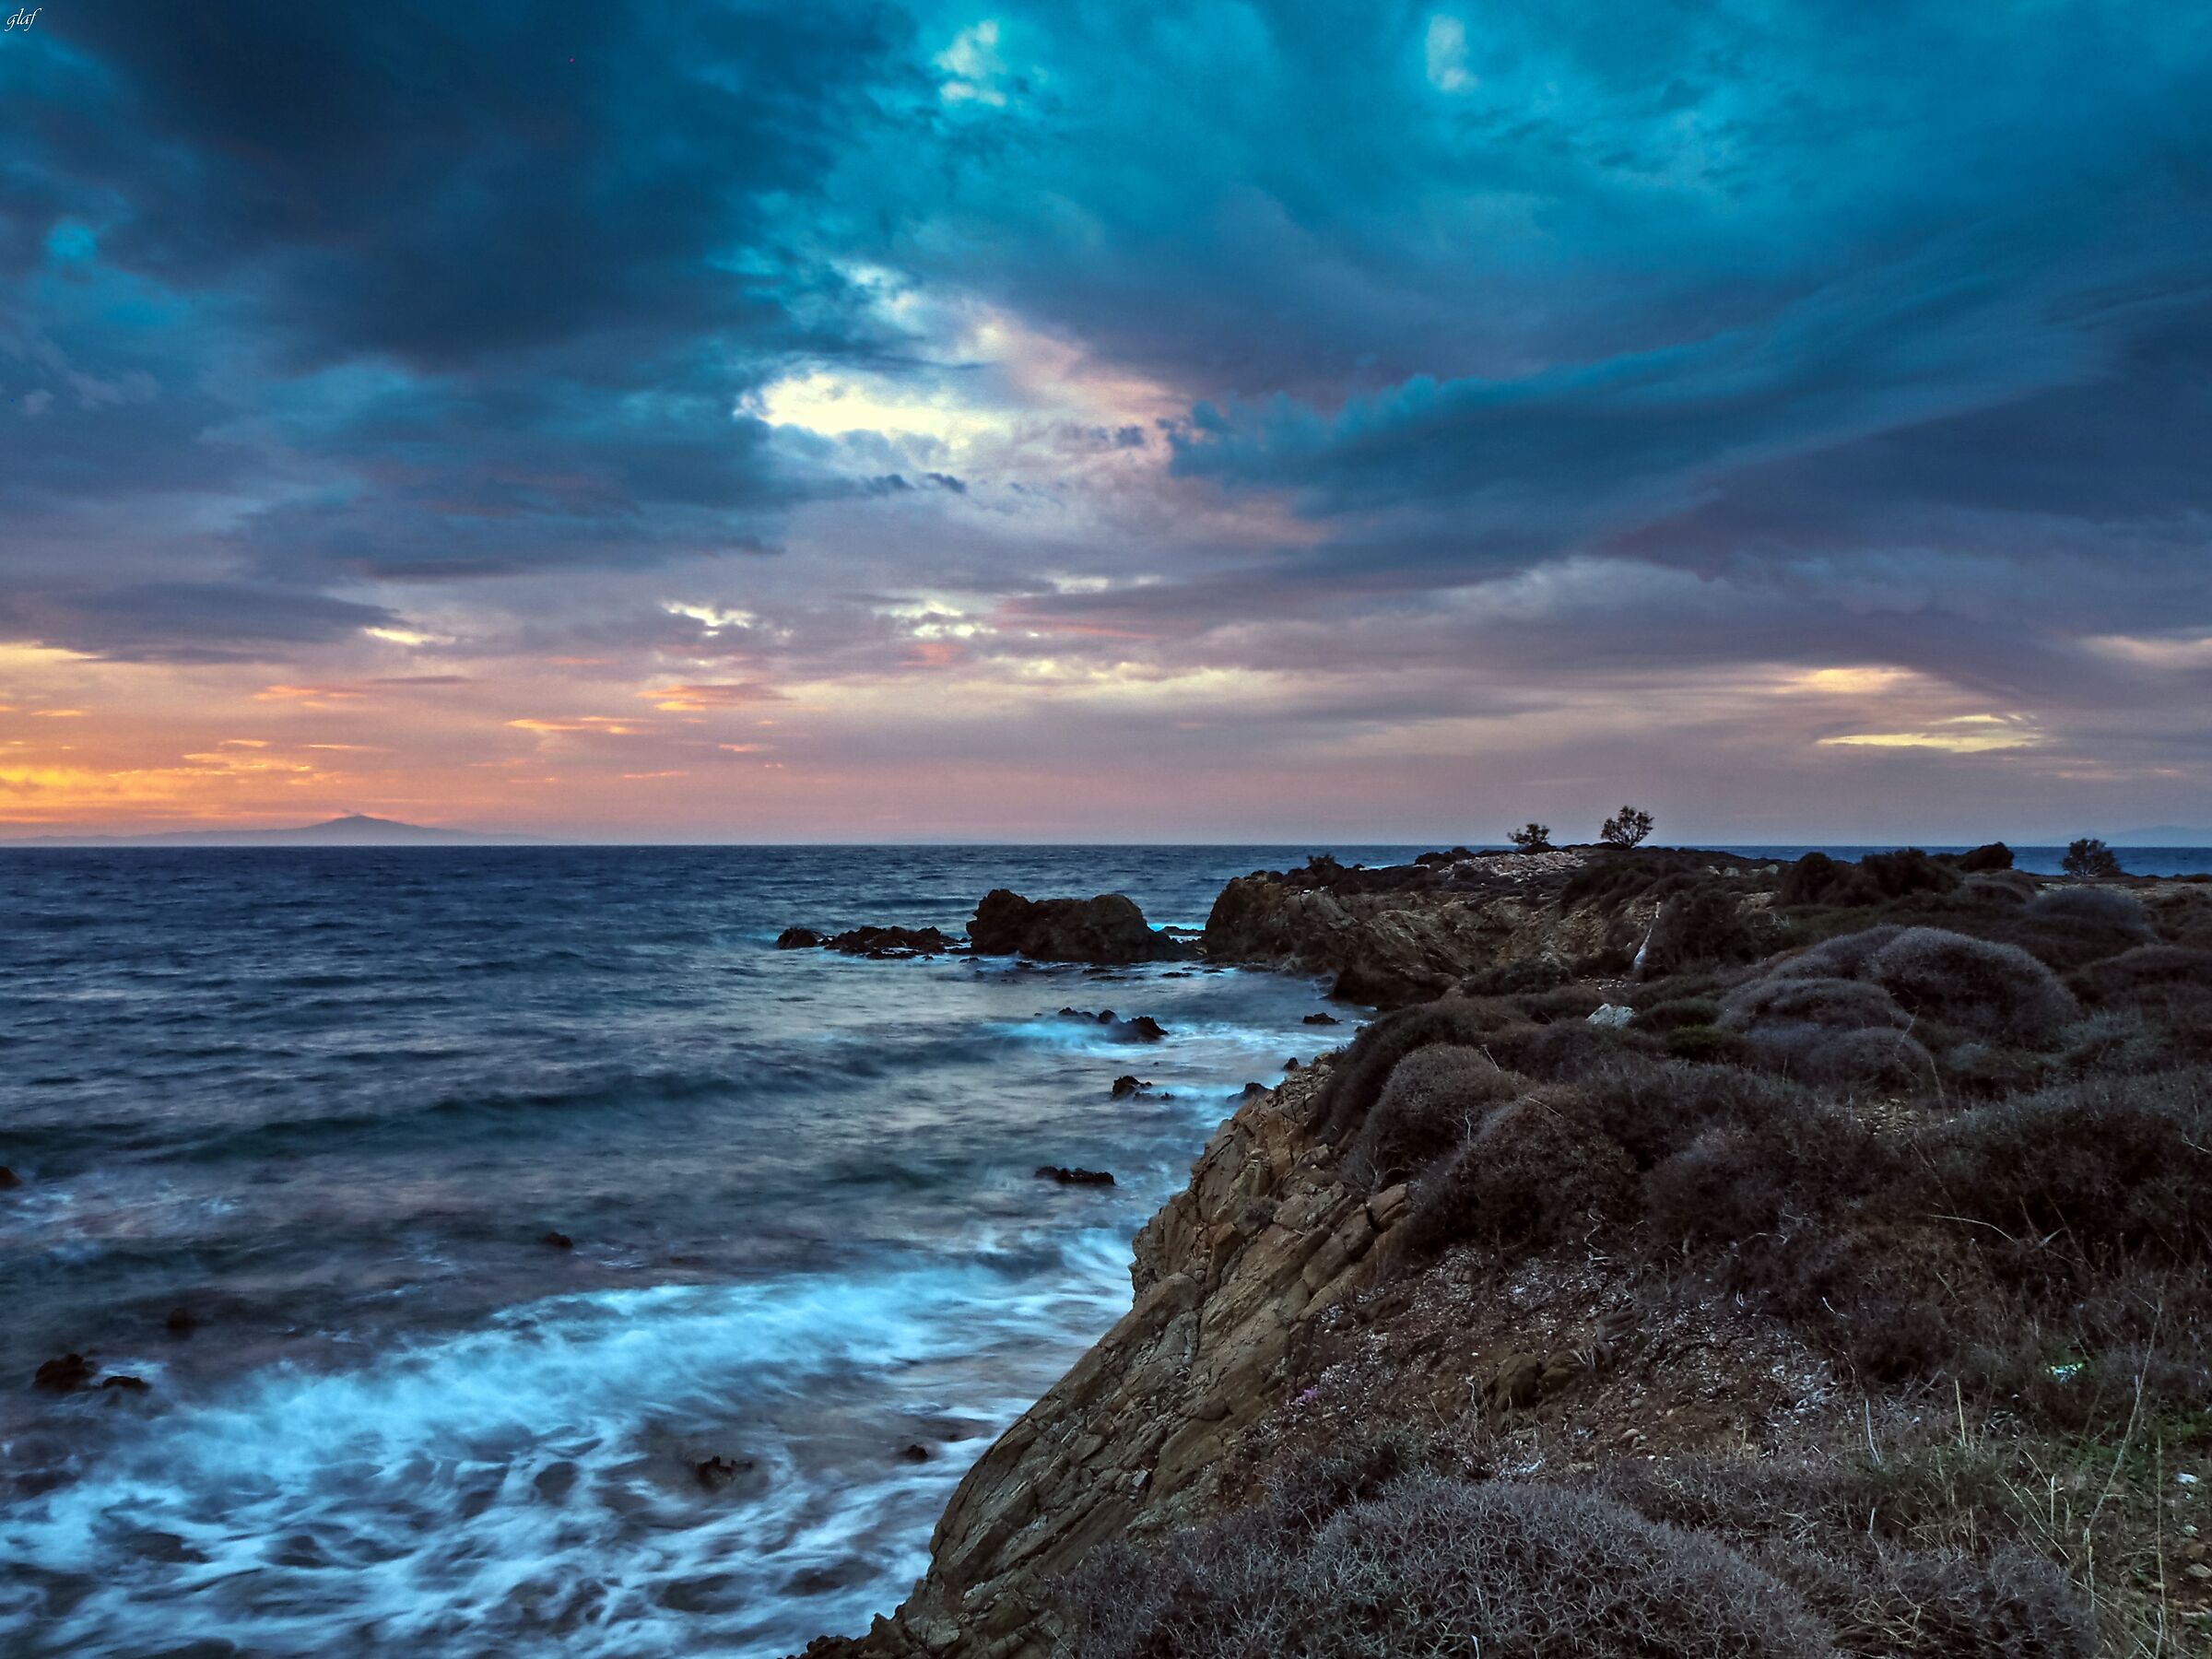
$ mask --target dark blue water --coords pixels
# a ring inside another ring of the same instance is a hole
[[[784,924],[962,924],[983,890],[1131,893],[1154,921],[1198,924],[1228,875],[1300,859],[1309,849],[551,849],[0,853],[0,1158],[25,1183],[0,1195],[0,1650],[34,1654],[155,1653],[202,1641],[253,1653],[781,1653],[893,1606],[923,1566],[928,1532],[959,1472],[1128,1305],[1128,1239],[1174,1187],[1241,1085],[1328,1042],[1300,1019],[1323,1005],[1307,982],[1171,965],[1106,973],[965,960],[875,962],[771,948]],[[152,1387],[53,1396],[28,1386],[38,1362],[72,1348]],[[1064,1004],[1155,1016],[1171,1035],[1140,1049],[1055,1016]],[[1041,1161],[1112,1170],[1112,1190],[1067,1190],[1035,1179]],[[1173,1099],[1109,1100],[1122,1072],[1146,1077]],[[716,1454],[751,1466],[708,1490],[695,1465]],[[180,1304],[206,1321],[186,1337],[163,1328]]]

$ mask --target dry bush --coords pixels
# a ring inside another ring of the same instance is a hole
[[[1719,1023],[1722,1005],[1714,998],[1700,996],[1677,996],[1655,1003],[1639,1011],[1636,1023],[1646,1030],[1665,1032],[1686,1026],[1706,1026]]]
[[[1749,961],[1763,954],[1765,947],[1733,891],[1710,881],[1672,896],[1661,906],[1641,952],[1639,971],[1647,977],[1677,972],[1697,965]]]
[[[1983,1224],[2003,1245],[1998,1258],[2019,1277],[2073,1284],[2073,1265],[2108,1265],[2124,1258],[2197,1265],[2212,1258],[2212,1078],[2201,1071],[2122,1081],[2096,1078],[2065,1084],[1962,1114],[1921,1136],[1925,1167],[1949,1213]]]
[[[1839,1030],[1876,1027],[1906,1028],[1912,1018],[1881,986],[1857,979],[1800,974],[1756,979],[1724,998],[1721,1023],[1739,1031],[1769,1020],[1801,1023]]]
[[[1597,1488],[1653,1521],[1718,1538],[1789,1585],[1834,1632],[1840,1653],[1895,1659],[2084,1659],[2095,1650],[2091,1610],[2050,1561],[2008,1543],[1969,1554],[1955,1546],[2019,1529],[2020,1496],[1985,1458],[1950,1453],[1895,1458],[1888,1464],[1770,1464],[1703,1457],[1616,1465],[1596,1478]]]
[[[1412,1257],[1430,1256],[1456,1243],[1479,1241],[1499,1248],[1537,1246],[1626,1213],[1633,1192],[1635,1169],[1627,1151],[1587,1121],[1569,1097],[1539,1091],[1495,1110],[1449,1159],[1417,1182],[1400,1245]]]
[[[1748,1057],[1751,1046],[1739,1032],[1714,1025],[1688,1025],[1676,1028],[1666,1033],[1665,1052],[1672,1058],[1708,1064],[1740,1062]]]
[[[1446,1043],[1420,1048],[1400,1059],[1351,1147],[1354,1156],[1365,1160],[1379,1186],[1418,1171],[1466,1140],[1490,1108],[1518,1092],[1527,1081],[1505,1071],[1478,1049]]]
[[[1623,1055],[1655,1055],[1664,1050],[1657,1034],[1630,1027],[1624,1029],[1594,1027],[1584,1018],[1570,1018],[1547,1024],[1520,1023],[1505,1027],[1486,1037],[1483,1046],[1503,1067],[1547,1081],[1571,1081]]]
[[[1532,1659],[1553,1654],[1601,1659],[1830,1659],[1830,1635],[1794,1591],[1715,1540],[1653,1523],[1603,1497],[1535,1485],[1461,1481],[1416,1473],[1309,1530],[1287,1525],[1265,1509],[1178,1535],[1153,1559],[1117,1550],[1092,1567],[1075,1597],[1079,1659]]]
[[[2021,873],[2006,871],[1971,874],[1962,884],[1959,891],[1961,897],[1973,901],[2015,906],[2023,905],[2032,898],[2038,889],[2032,878]]]
[[[1449,999],[1398,1010],[1364,1027],[1357,1035],[1315,1106],[1323,1135],[1342,1146],[1365,1124],[1395,1066],[1407,1054],[1434,1044],[1478,1045],[1512,1012],[1500,1004],[1472,999]]]
[[[2075,989],[2088,1000],[2101,1002],[2141,992],[2147,988],[2183,984],[2212,988],[2212,951],[2176,946],[2153,944],[2141,946],[2077,970],[2070,978]],[[2113,896],[2092,889],[2073,890],[2086,899]]]
[[[1850,1088],[1909,1089],[1930,1084],[1939,1074],[1929,1050],[1908,1032],[1887,1027],[1869,1027],[1843,1031],[1818,1030],[1784,1068],[1790,1076],[1817,1086]],[[1753,1039],[1772,1053],[1767,1036],[1763,1031]]]
[[[1906,931],[1900,925],[1885,924],[1832,937],[1767,965],[1763,976],[1769,980],[1786,978],[1821,979],[1831,978],[1854,979],[1864,977],[1867,962]]]
[[[1976,1034],[2032,1043],[2052,1041],[2059,1028],[2079,1016],[2074,997],[2043,963],[2018,947],[1935,928],[1905,929],[1865,962],[1865,973],[1914,1014],[1924,1013]]]
[[[2131,895],[2116,889],[2063,886],[2043,890],[2028,902],[2025,912],[2032,917],[2079,922],[2115,930],[2146,944],[2156,938],[2156,931],[2141,903]]]

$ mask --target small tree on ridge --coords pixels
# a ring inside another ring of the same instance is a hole
[[[2115,855],[2101,839],[2084,837],[2072,841],[2062,860],[2062,869],[2065,875],[2077,878],[2093,878],[2119,877],[2124,874]]]
[[[1634,847],[1647,838],[1653,829],[1654,821],[1652,813],[1624,804],[1618,813],[1606,819],[1601,829],[1601,838],[1606,843],[1623,848]]]
[[[1516,849],[1524,853],[1535,853],[1551,850],[1550,831],[1548,826],[1532,820],[1522,829],[1510,832],[1508,839]]]

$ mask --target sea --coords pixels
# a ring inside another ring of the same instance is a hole
[[[773,946],[784,926],[962,925],[984,891],[1130,894],[1154,923],[1198,927],[1226,878],[1327,852],[1347,864],[1404,862],[1418,847],[1309,846],[0,850],[0,1159],[20,1183],[0,1192],[0,1652],[11,1655],[783,1655],[892,1608],[924,1568],[930,1529],[965,1468],[1130,1305],[1129,1247],[1241,1093],[1347,1038],[1360,1014],[1303,977],[1180,962],[1107,971],[959,957],[880,961]],[[119,1385],[57,1394],[31,1386],[40,1364],[74,1351]],[[2131,871],[2212,871],[2212,852],[2125,849]],[[1167,1036],[1147,1043],[1065,1009],[1158,1019]],[[1112,1186],[1068,1186],[1038,1177],[1040,1165],[1110,1171]],[[2058,849],[2021,850],[2022,867],[2056,869]]]

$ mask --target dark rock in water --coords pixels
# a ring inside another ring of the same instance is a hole
[[[1336,1018],[1325,1012],[1316,1012],[1304,1017],[1302,1023],[1311,1026],[1332,1026],[1340,1023]]]
[[[20,1178],[16,1175],[11,1169],[6,1166],[0,1166],[0,1191],[15,1189],[23,1184]]]
[[[1041,1165],[1036,1171],[1037,1177],[1051,1180],[1065,1185],[1087,1185],[1108,1186],[1115,1184],[1114,1178],[1110,1172],[1061,1166]]]
[[[875,959],[897,959],[917,956],[943,954],[952,950],[951,940],[936,927],[914,929],[869,925],[849,930],[820,941],[826,948],[842,954],[863,956]]]
[[[117,1373],[109,1375],[101,1381],[100,1387],[104,1390],[120,1390],[141,1393],[148,1391],[150,1385],[139,1378],[132,1375]]]
[[[1136,1095],[1151,1087],[1148,1081],[1142,1080],[1132,1075],[1124,1075],[1114,1079],[1111,1088],[1111,1099],[1123,1099]]]
[[[1267,1085],[1255,1081],[1248,1081],[1241,1089],[1240,1099],[1248,1100],[1268,1093]]]
[[[72,1352],[42,1363],[38,1367],[34,1376],[34,1386],[50,1392],[67,1393],[89,1386],[95,1369],[90,1360],[81,1354]]]
[[[573,1240],[566,1233],[556,1230],[550,1230],[542,1236],[541,1242],[559,1250],[573,1250]]]
[[[695,1473],[700,1484],[710,1489],[718,1489],[755,1466],[752,1459],[734,1460],[715,1454],[695,1464]]]
[[[173,1335],[188,1335],[204,1323],[198,1314],[188,1307],[181,1305],[171,1309],[164,1321],[165,1329]]]
[[[902,1461],[918,1464],[931,1461],[932,1454],[926,1447],[917,1442],[907,1445],[899,1454]]]
[[[1124,1020],[1111,1009],[1097,1012],[1063,1006],[1058,1011],[1059,1017],[1094,1023],[1112,1028],[1112,1034],[1116,1040],[1136,1041],[1157,1041],[1168,1035],[1168,1030],[1150,1016],[1139,1016]]]
[[[774,944],[778,949],[791,949],[818,947],[825,943],[825,936],[815,930],[799,926],[785,928],[778,936]]]
[[[1194,954],[1189,946],[1147,925],[1138,905],[1123,894],[1106,894],[1088,899],[1064,898],[1030,900],[1006,888],[994,889],[980,902],[967,930],[972,948],[981,955],[1019,955],[1038,959],[1113,965],[1178,959]]]

